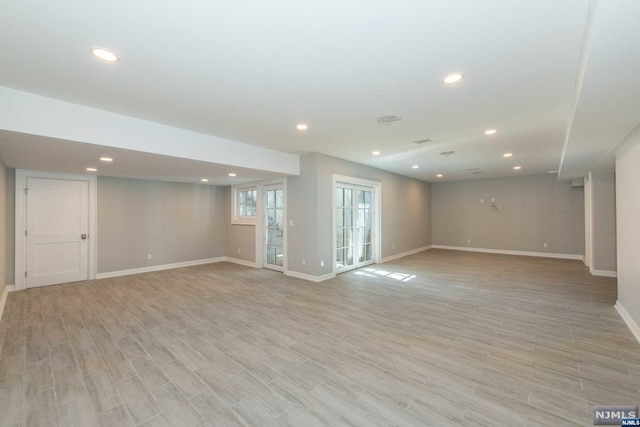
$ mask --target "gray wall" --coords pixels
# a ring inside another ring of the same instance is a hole
[[[616,185],[617,239],[617,266],[618,300],[639,326],[640,324],[640,192],[638,185],[640,181],[640,126],[629,136],[627,143],[616,152]]]
[[[455,182],[434,183],[431,187],[431,198],[432,244],[449,246],[584,255],[584,192],[582,188],[571,188],[570,183],[558,182],[554,175],[540,175],[485,179]],[[497,211],[492,209],[491,198],[496,200]],[[544,248],[544,242],[549,246]]]
[[[430,200],[428,183],[355,163],[316,153],[301,156],[301,176],[288,178],[288,220],[294,220],[294,227],[289,227],[288,265],[290,270],[313,275],[323,275],[331,272],[333,263],[332,254],[333,246],[332,219],[332,175],[337,174],[380,182],[382,187],[381,211],[382,245],[382,258],[430,245]],[[324,267],[320,267],[320,259],[325,261]],[[308,262],[302,266],[303,257]]]
[[[6,285],[15,285],[15,169],[11,168],[6,168],[6,184],[4,187],[6,192],[6,196],[4,199],[6,205],[4,210],[5,214],[5,255],[5,265],[6,269],[5,280]]]
[[[256,225],[240,225],[231,223],[232,209],[232,187],[225,187],[226,212],[225,216],[226,220],[226,256],[228,257],[250,262],[256,262]]]
[[[163,182],[118,178],[98,177],[98,219],[98,273],[115,271],[188,261],[220,257],[225,255],[227,217],[224,213],[228,208],[225,188],[214,186]],[[152,260],[146,259],[151,252]]]
[[[615,175],[612,171],[605,173],[593,173],[591,178],[592,192],[592,213],[593,217],[592,228],[593,237],[592,262],[591,266],[594,270],[607,271],[616,271],[616,224]]]
[[[1,296],[7,283],[6,254],[7,253],[6,246],[6,236],[7,232],[6,221],[6,210],[7,188],[7,178],[6,180],[7,171],[5,165],[0,160],[0,242],[4,242],[0,246],[0,294]]]

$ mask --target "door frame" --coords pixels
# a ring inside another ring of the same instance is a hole
[[[35,178],[80,181],[87,182],[89,187],[88,196],[88,229],[89,233],[88,240],[88,280],[95,280],[96,276],[97,254],[97,177],[93,175],[78,175],[16,169],[15,190],[15,291],[26,289],[26,280],[25,276],[26,268],[26,237],[24,231],[27,225],[25,188],[28,178]]]
[[[336,243],[337,236],[336,223],[336,188],[338,183],[341,183],[372,188],[374,200],[374,211],[372,215],[372,230],[374,234],[372,241],[374,245],[373,252],[373,263],[377,264],[381,263],[381,209],[382,187],[381,182],[335,174],[332,174],[332,193],[331,197],[332,201],[331,209],[332,244],[332,272],[334,275],[338,273],[336,265],[337,252]]]

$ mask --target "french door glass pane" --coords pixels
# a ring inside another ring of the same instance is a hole
[[[353,224],[353,209],[346,209],[345,207],[344,212],[344,226],[347,227],[351,227]]]

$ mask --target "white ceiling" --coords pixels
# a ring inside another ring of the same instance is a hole
[[[432,182],[438,172],[448,180],[541,173],[558,169],[564,145],[579,169],[586,164],[579,142],[567,140],[567,128],[587,120],[575,112],[581,108],[576,89],[588,94],[579,77],[584,46],[593,47],[594,57],[587,61],[584,84],[596,87],[604,76],[588,71],[624,55],[626,48],[636,54],[639,26],[625,25],[627,45],[609,46],[609,35],[616,32],[616,18],[634,20],[634,0],[608,0],[606,14],[592,27],[588,26],[589,0],[408,0],[404,1],[346,0],[299,1],[291,0],[213,2],[201,0],[153,0],[93,2],[81,1],[7,0],[0,3],[0,85],[23,91],[240,142],[291,153],[320,152]],[[90,55],[89,48],[99,46],[114,50],[122,59],[116,64],[103,63]],[[455,70],[465,73],[464,81],[451,87],[441,84],[442,76]],[[10,137],[0,155],[9,167],[16,144]],[[395,114],[404,119],[389,126],[378,125],[377,116]],[[299,133],[294,126],[301,121],[309,124],[309,131]],[[23,151],[23,164],[30,155],[37,157],[38,148]],[[417,147],[412,141],[430,138],[434,142]],[[487,128],[500,129],[495,136],[483,135]],[[438,153],[452,150],[457,153],[446,158]],[[503,152],[513,152],[512,159],[503,159]],[[380,157],[371,156],[371,150],[382,150]],[[522,165],[522,172],[512,171],[515,164]]]

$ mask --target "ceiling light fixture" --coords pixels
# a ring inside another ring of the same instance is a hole
[[[418,169],[419,167],[419,165],[413,165],[412,168],[414,169]]]
[[[91,172],[97,172],[97,169],[96,168],[88,167],[87,166],[86,171]]]
[[[303,123],[301,123],[297,125],[296,128],[301,131],[304,131],[308,129],[308,125]]]
[[[443,176],[443,174],[437,174],[437,176],[436,174],[437,178],[442,178]]]
[[[385,115],[378,117],[376,120],[379,124],[388,126],[394,123],[394,122],[402,120],[402,118],[398,116],[394,115]]]
[[[235,177],[238,175],[235,173],[229,173],[228,176],[231,177]]]
[[[521,168],[521,166],[514,166],[513,169],[516,170],[520,170]]]
[[[100,157],[100,160],[104,162],[113,162],[113,158],[107,157]]]
[[[497,133],[497,129],[489,129],[485,131],[485,135],[492,135]]]
[[[453,84],[458,82],[462,80],[464,76],[462,73],[456,72],[457,73],[452,73],[447,75],[443,78],[443,82],[446,84]]]
[[[512,157],[513,154],[511,153],[505,153],[504,152],[503,157],[506,158]]]
[[[201,182],[207,182],[210,181],[206,178],[201,178]]]
[[[95,56],[105,61],[110,62],[117,62],[119,61],[119,57],[113,53],[105,49],[101,48],[91,48],[91,53]]]
[[[375,156],[380,155],[380,151],[373,151],[372,154],[373,155]]]

